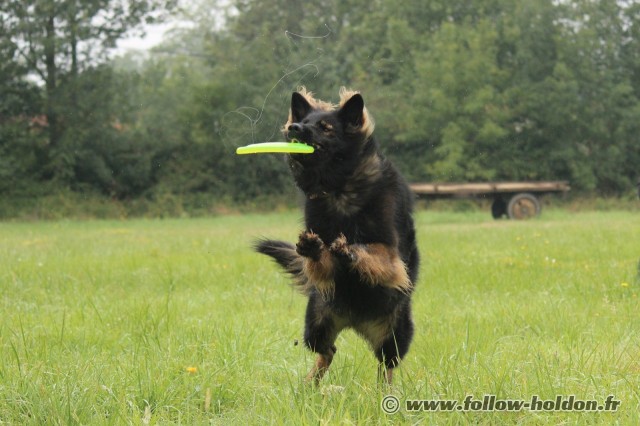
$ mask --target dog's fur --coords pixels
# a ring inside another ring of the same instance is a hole
[[[292,276],[297,287],[309,297],[305,320],[304,343],[319,356],[307,379],[318,381],[326,371],[336,351],[335,340],[341,330],[349,326],[367,340],[381,364],[380,370],[387,382],[391,382],[393,369],[407,352],[414,332],[410,302],[417,275],[419,259],[412,216],[413,195],[404,180],[388,160],[383,157],[373,136],[374,123],[365,107],[362,95],[342,88],[339,106],[314,99],[311,93],[303,88],[293,94],[289,119],[282,130],[289,141],[295,139],[316,147],[313,154],[289,154],[288,160],[295,182],[305,195],[305,228],[296,245],[281,241],[261,240],[256,243],[256,251],[270,256]]]

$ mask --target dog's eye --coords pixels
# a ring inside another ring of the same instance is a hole
[[[333,130],[333,126],[327,122],[325,121],[320,121],[318,124],[320,128],[323,132],[330,132]]]

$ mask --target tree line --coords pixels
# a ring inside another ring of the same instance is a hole
[[[5,200],[15,196],[34,197],[60,190],[97,194],[114,199],[159,199],[166,195],[184,195],[200,202],[241,203],[294,193],[283,159],[275,155],[236,157],[234,148],[248,143],[281,139],[280,127],[286,119],[291,92],[304,85],[322,99],[336,100],[340,85],[360,90],[377,124],[375,133],[384,151],[412,181],[569,180],[576,191],[617,196],[633,193],[640,171],[640,3],[629,0],[542,0],[534,2],[442,0],[397,2],[389,0],[237,0],[229,1],[203,0],[187,9],[174,0],[4,0],[0,9],[0,192]],[[191,25],[168,34],[163,43],[148,53],[112,54],[117,41],[127,34],[174,15]]]

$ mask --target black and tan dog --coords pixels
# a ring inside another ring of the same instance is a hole
[[[288,161],[296,184],[305,194],[305,228],[296,245],[281,241],[261,240],[256,243],[256,251],[270,256],[293,277],[295,285],[309,297],[305,321],[304,343],[319,356],[306,379],[318,381],[329,368],[336,350],[335,341],[341,330],[351,327],[369,342],[380,363],[379,373],[390,384],[393,369],[407,352],[414,332],[411,314],[410,299],[417,275],[419,260],[412,217],[413,196],[404,180],[390,162],[382,156],[373,137],[374,124],[359,93],[340,89],[340,104],[336,106],[313,98],[311,93],[303,88],[293,94],[289,118],[283,130],[288,140],[295,139],[316,147],[313,155],[289,154]]]

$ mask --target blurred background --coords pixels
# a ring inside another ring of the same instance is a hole
[[[296,193],[281,155],[235,156],[235,147],[250,143],[281,140],[280,127],[286,121],[291,92],[303,85],[323,99],[337,101],[340,85],[359,90],[377,123],[376,134],[382,148],[411,182],[466,182],[511,180],[568,180],[575,198],[621,202],[636,200],[640,160],[640,3],[632,0],[541,0],[529,3],[506,0],[365,0],[131,0],[4,0],[0,7],[0,218],[114,217],[204,215],[239,209],[263,210],[291,205]]]

